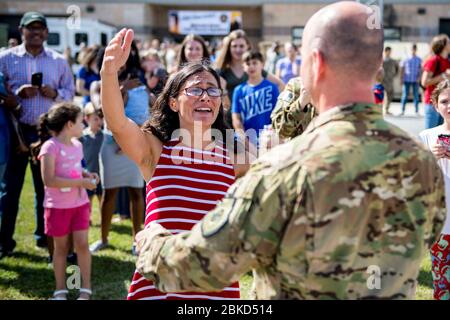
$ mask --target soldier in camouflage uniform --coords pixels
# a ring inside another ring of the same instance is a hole
[[[310,102],[309,94],[305,91],[300,77],[297,77],[290,80],[287,84],[283,92],[279,96],[275,107],[271,114],[272,126],[276,133],[282,138],[286,139],[295,137],[301,134],[306,128],[311,121],[317,114],[316,110]]]
[[[385,90],[385,97],[383,101],[383,112],[386,116],[386,114],[392,114],[389,110],[391,102],[393,101],[394,95],[394,79],[399,71],[399,66],[396,60],[395,60],[390,57],[392,48],[386,46],[385,51],[385,56],[383,60],[383,68],[384,74],[382,84]]]
[[[319,112],[303,134],[267,153],[253,164],[247,174],[233,185],[221,203],[189,232],[173,235],[157,224],[137,235],[139,254],[137,269],[143,275],[154,281],[160,291],[205,291],[218,290],[237,280],[249,270],[253,270],[255,299],[412,299],[414,295],[421,261],[426,251],[439,236],[445,217],[445,201],[443,177],[432,154],[402,130],[384,121],[380,108],[370,103],[373,99],[371,88],[382,55],[383,29],[367,29],[368,7],[355,2],[338,2],[317,12],[306,25],[304,33],[302,79]],[[342,64],[334,62],[351,57],[356,70],[350,70],[346,78],[338,68]],[[353,72],[363,74],[352,87],[345,82],[354,77]],[[369,53],[361,63],[358,50]],[[345,31],[350,29],[353,35],[349,38]],[[337,98],[348,103],[339,105]]]

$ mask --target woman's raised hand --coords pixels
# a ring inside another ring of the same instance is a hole
[[[117,75],[118,70],[125,64],[127,60],[130,53],[131,45],[134,35],[133,30],[124,28],[119,32],[115,35],[106,48],[103,61],[101,72],[103,74],[111,74]]]

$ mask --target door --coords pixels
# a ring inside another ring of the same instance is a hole
[[[439,33],[442,34],[447,34],[450,38],[450,19],[448,18],[441,18],[439,22]]]

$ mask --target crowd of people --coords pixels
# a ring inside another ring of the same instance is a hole
[[[108,247],[113,213],[128,211],[132,222],[132,254],[139,257],[127,299],[239,299],[239,276],[253,268],[257,298],[358,298],[369,296],[411,298],[424,244],[431,248],[435,299],[450,299],[450,281],[446,272],[450,265],[450,221],[445,222],[445,194],[450,200],[450,59],[450,40],[445,34],[432,38],[430,55],[422,60],[413,44],[410,56],[399,63],[391,57],[392,48],[383,48],[383,36],[360,26],[364,5],[344,2],[326,7],[313,16],[305,29],[303,46],[276,43],[266,52],[257,51],[243,30],[233,30],[214,48],[199,35],[188,34],[180,45],[135,40],[132,30],[122,29],[107,46],[86,46],[73,58],[68,51],[63,55],[43,46],[48,34],[46,16],[36,12],[25,13],[19,25],[23,43],[11,41],[9,49],[0,52],[0,217],[0,259],[15,254],[14,232],[26,169],[30,164],[35,194],[36,246],[48,249],[56,284],[52,299],[67,299],[65,273],[67,261],[79,264],[83,281],[79,299],[91,299],[91,255]],[[403,87],[401,102],[403,115],[409,93],[413,89],[415,112],[419,113],[419,92],[423,87],[426,130],[419,136],[430,152],[384,121],[394,97],[393,80],[399,73]],[[367,264],[400,268],[379,293],[369,293],[362,283],[353,284],[340,269],[345,266],[356,280]],[[89,245],[88,240],[92,202],[98,200],[101,217],[101,239]],[[331,13],[337,17],[332,28],[355,28],[355,40],[351,44],[334,32],[324,16]],[[278,147],[263,155],[257,152],[267,146],[267,136],[277,138]],[[336,279],[350,284],[343,290],[332,287]],[[334,252],[346,252],[339,262]],[[322,41],[311,41],[317,37],[321,30]],[[409,223],[408,233],[400,224]],[[307,263],[309,253],[316,257]]]

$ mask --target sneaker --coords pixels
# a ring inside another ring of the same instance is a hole
[[[126,220],[130,219],[130,217],[125,215],[120,215],[112,219],[112,222],[115,223],[119,223]]]
[[[105,243],[101,241],[103,240],[98,240],[90,246],[90,252],[93,253],[104,249],[108,247],[109,243],[107,242]]]

